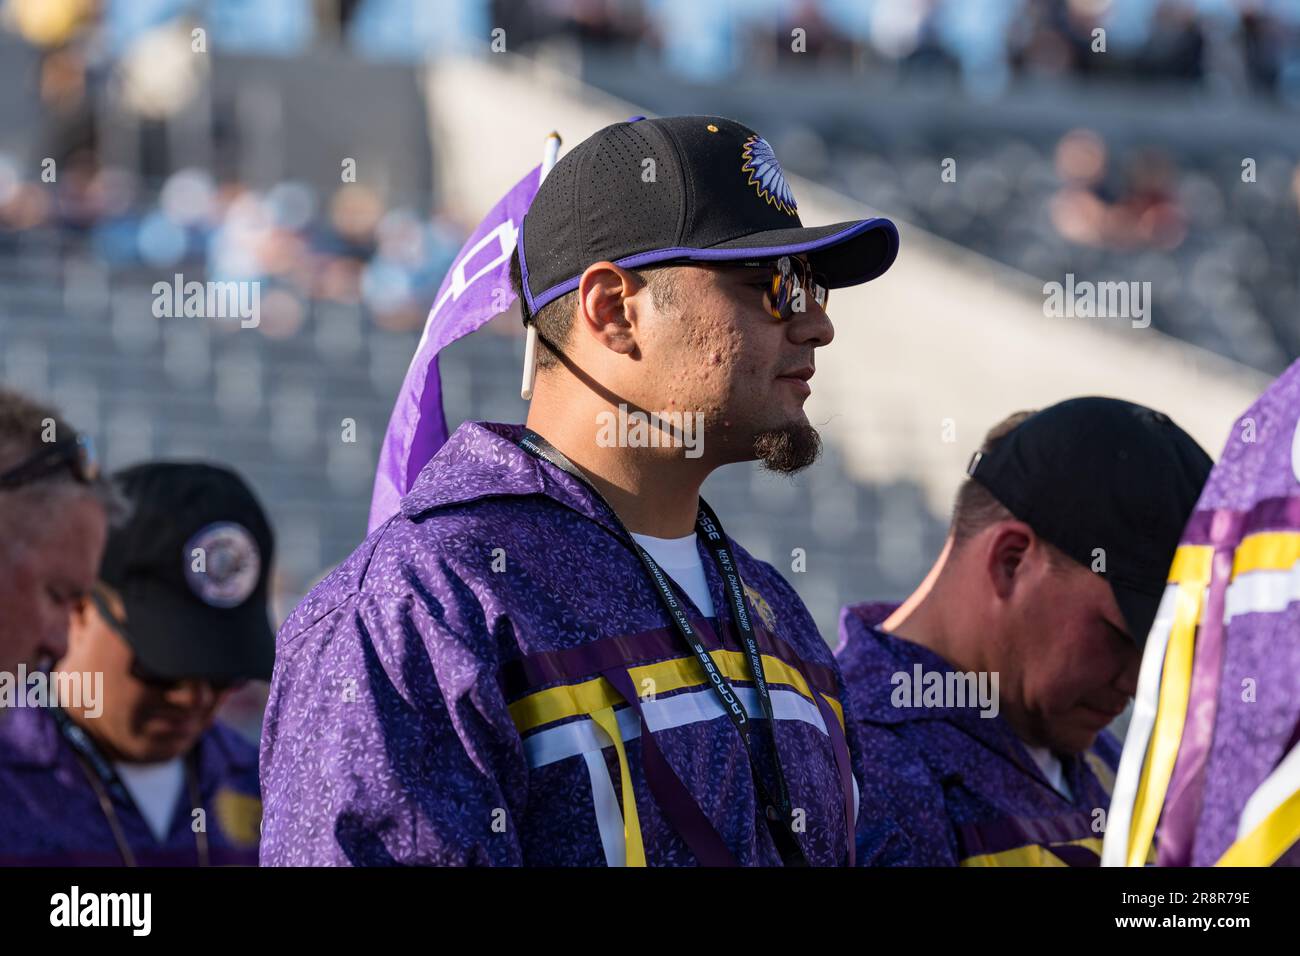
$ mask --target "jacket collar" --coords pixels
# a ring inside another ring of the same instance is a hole
[[[414,521],[439,508],[468,503],[485,498],[540,495],[550,498],[618,534],[618,526],[611,511],[596,498],[586,486],[550,463],[536,458],[517,445],[525,429],[524,425],[467,421],[461,425],[421,471],[410,491],[399,503],[404,518]]]
[[[946,682],[947,675],[957,671],[952,664],[929,648],[882,630],[879,625],[896,609],[897,604],[869,603],[845,607],[843,614],[848,629],[857,630],[863,643],[866,679],[860,683],[863,692],[858,698],[863,717],[877,723],[888,724],[941,720],[949,722],[985,745],[1009,756],[1026,769],[1037,768],[1004,718],[999,714],[995,717],[985,717],[977,706],[917,706],[915,702],[924,688],[916,686],[917,668],[924,681],[933,673]],[[894,701],[899,682],[897,675],[902,675],[911,686],[913,706],[897,706]]]
[[[865,679],[861,680],[857,697],[862,717],[877,723],[891,724],[938,719],[953,721],[971,717],[985,724],[1000,723],[999,719],[981,718],[973,708],[941,706],[899,706],[894,703],[899,674],[912,682],[918,666],[923,674],[936,673],[943,676],[955,670],[949,662],[927,647],[885,631],[879,626],[899,606],[893,603],[869,602],[845,607],[842,612],[842,631],[859,641],[860,653],[854,662],[860,666]]]
[[[945,720],[988,747],[1006,756],[1025,773],[1040,780],[1055,792],[1009,723],[1000,714],[993,718],[984,718],[976,707],[898,707],[893,704],[894,674],[903,673],[911,680],[919,663],[923,673],[936,672],[945,675],[956,670],[948,661],[926,647],[884,631],[879,626],[897,608],[898,604],[869,602],[845,607],[841,613],[842,631],[847,638],[852,633],[862,644],[865,679],[858,682],[860,692],[854,699],[861,716],[875,723],[892,724],[930,720]],[[1058,755],[1068,783],[1077,800],[1083,793],[1083,759],[1070,755]]]

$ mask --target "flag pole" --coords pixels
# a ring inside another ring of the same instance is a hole
[[[531,401],[536,369],[537,330],[534,322],[529,322],[526,330],[525,353],[520,396],[525,401]],[[557,161],[561,140],[558,132],[552,131],[547,137],[544,149],[544,155],[539,174],[539,186]]]

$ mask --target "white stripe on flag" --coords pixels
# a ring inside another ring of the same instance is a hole
[[[1137,792],[1143,765],[1154,726],[1164,660],[1175,614],[1179,584],[1167,584],[1146,643],[1140,670],[1132,717],[1127,731],[1107,817],[1102,856],[1102,866],[1125,866],[1127,861],[1129,837]]]
[[[1288,569],[1251,571],[1236,578],[1226,589],[1224,615],[1225,624],[1241,614],[1280,612],[1292,603],[1300,602],[1300,561]]]

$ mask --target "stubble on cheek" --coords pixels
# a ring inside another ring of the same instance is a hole
[[[733,401],[734,382],[745,371],[739,367],[742,354],[742,338],[737,331],[715,323],[701,322],[685,330],[679,361],[675,368],[665,371],[663,390],[668,410],[689,414],[702,413],[710,439],[725,443],[732,441],[733,417],[729,411]]]

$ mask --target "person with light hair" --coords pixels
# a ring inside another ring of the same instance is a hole
[[[34,667],[62,656],[66,649],[70,617],[92,591],[106,539],[113,496],[107,483],[101,479],[90,440],[74,431],[54,410],[12,390],[0,389],[0,609],[0,672],[13,673],[20,665]]]

